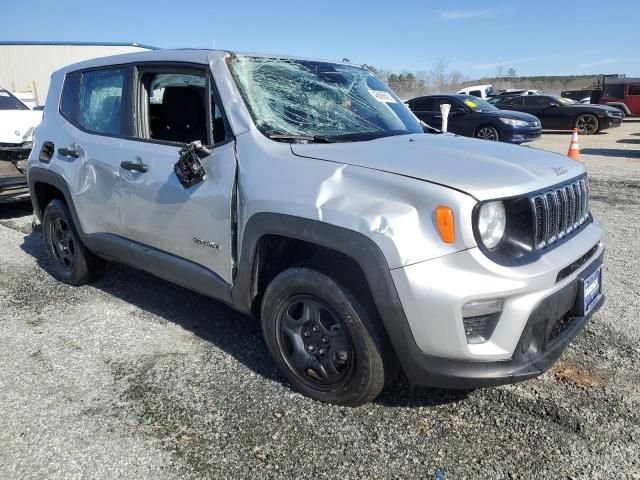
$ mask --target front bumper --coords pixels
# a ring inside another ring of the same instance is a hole
[[[600,130],[605,129],[617,127],[621,126],[622,122],[622,117],[603,117],[599,119],[600,126]]]
[[[559,358],[567,346],[582,329],[591,317],[604,304],[604,295],[586,317],[578,315],[578,281],[574,280],[558,291],[546,298],[537,305],[529,317],[512,357],[508,361],[478,362],[446,359],[431,356],[418,352],[411,362],[413,367],[406,373],[412,382],[441,388],[464,389],[487,387],[519,382],[540,375],[551,367]],[[601,260],[592,263],[585,276],[601,266]]]
[[[539,375],[554,363],[571,340],[580,330],[592,314],[582,317],[576,314],[576,300],[578,280],[600,265],[604,248],[600,242],[602,227],[594,221],[570,241],[549,251],[534,263],[518,267],[502,267],[490,261],[476,248],[391,271],[412,335],[404,335],[402,351],[396,350],[406,374],[413,383],[446,388],[472,388],[510,383]],[[462,306],[469,301],[499,299],[504,301],[503,311],[489,339],[483,343],[468,343],[462,318]],[[555,327],[553,338],[549,336]]]
[[[504,131],[500,138],[501,141],[509,143],[513,143],[518,144],[535,140],[541,138],[542,127],[528,128],[515,128]]]

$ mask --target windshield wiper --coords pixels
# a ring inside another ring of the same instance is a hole
[[[380,138],[393,136],[404,135],[410,134],[412,132],[397,130],[387,130],[389,131],[367,132],[358,132],[343,134],[328,136],[322,138],[335,142],[340,142],[361,141],[372,140]]]
[[[295,140],[311,142],[316,143],[333,143],[336,141],[327,137],[319,136],[295,135],[278,134],[273,134],[268,137],[273,140]]]

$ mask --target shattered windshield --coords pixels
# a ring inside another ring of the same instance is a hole
[[[371,139],[385,136],[424,132],[418,120],[389,88],[364,68],[341,64],[305,60],[239,56],[234,56],[231,63],[232,73],[257,127],[268,137],[285,141],[303,140],[352,141]]]

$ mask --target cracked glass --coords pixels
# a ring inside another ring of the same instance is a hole
[[[364,68],[345,64],[295,59],[242,56],[233,56],[230,65],[232,74],[257,127],[265,135],[273,139],[285,141],[356,141],[401,134],[423,133],[420,123],[399,98],[383,83]]]

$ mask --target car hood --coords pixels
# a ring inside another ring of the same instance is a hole
[[[27,133],[30,128],[35,127],[39,124],[42,118],[42,111],[22,110],[0,110],[0,143],[19,144],[23,144],[23,136]]]
[[[608,111],[614,113],[621,113],[621,110],[614,107],[603,105],[577,103],[575,104],[567,105],[563,106],[566,108],[577,109],[584,111],[590,111],[595,114],[602,113]]]
[[[539,119],[535,116],[527,113],[515,111],[503,110],[497,110],[499,111],[480,112],[486,115],[490,115],[496,117],[508,118],[513,119],[521,120],[529,122],[539,122]]]
[[[298,156],[347,164],[405,176],[447,186],[467,193],[479,200],[508,197],[543,189],[549,186],[566,181],[585,172],[584,164],[560,155],[532,148],[474,139],[447,134],[413,134],[381,138],[372,141],[325,144],[291,144],[292,153]]]

